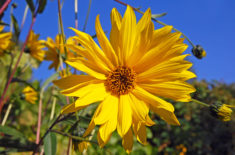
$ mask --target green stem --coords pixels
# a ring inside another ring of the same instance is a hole
[[[65,45],[65,37],[63,25],[62,19],[61,10],[60,0],[58,0],[58,9],[59,21],[60,29],[63,40],[62,43],[63,41],[63,45]],[[65,54],[65,58],[67,58],[67,52],[65,46],[64,48]]]
[[[22,30],[22,29],[24,25],[25,21],[28,11],[29,8],[27,4],[24,11],[24,13],[23,18],[21,24],[20,30]]]
[[[91,4],[92,0],[89,0],[89,5],[86,16],[85,23],[83,27],[83,31],[84,33],[88,22],[89,14],[90,14]]]
[[[70,135],[70,134],[55,130],[51,130],[49,131],[54,132],[60,134],[64,136],[66,136],[75,140],[83,141],[90,142],[97,144],[97,142],[89,140],[86,138],[79,137],[77,136]]]
[[[191,99],[191,101],[204,106],[208,107],[211,106],[207,104],[202,102],[195,99]]]
[[[40,140],[36,147],[34,148],[33,155],[35,155],[43,141],[46,136],[50,131],[50,129],[51,131],[53,127],[58,123],[68,118],[72,115],[74,114],[72,113],[71,113],[67,115],[62,118],[60,117],[63,115],[60,114],[52,124],[47,130]]]
[[[4,126],[9,115],[10,111],[12,107],[12,103],[10,103],[8,107],[5,115],[1,124],[3,126]]]
[[[12,81],[12,83],[17,82],[23,83],[29,86],[35,90],[36,91],[37,91],[36,87],[35,89],[33,85],[28,82],[27,81],[16,78],[13,78]]]
[[[55,110],[56,101],[56,97],[54,97],[53,100],[52,108],[50,118],[50,120],[52,120],[54,116]]]

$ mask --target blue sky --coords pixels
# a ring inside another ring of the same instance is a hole
[[[235,37],[235,0],[229,0],[173,0],[122,0],[126,3],[130,4],[135,7],[141,7],[142,12],[143,11],[150,7],[153,14],[167,12],[167,15],[159,19],[160,20],[180,30],[191,39],[194,44],[199,44],[203,46],[207,53],[207,57],[201,60],[199,60],[194,57],[188,58],[194,63],[193,68],[197,75],[199,80],[204,79],[209,81],[214,80],[229,83],[235,82],[235,48],[233,47],[235,42],[234,35]],[[111,30],[110,15],[112,8],[116,7],[122,15],[125,11],[125,7],[112,0],[93,0],[92,2],[91,11],[86,30],[87,33],[91,34],[95,34],[95,19],[98,14],[100,14],[100,18],[103,29],[108,32]],[[47,5],[43,14],[39,14],[33,29],[35,32],[40,34],[40,39],[45,39],[48,37],[54,38],[58,33],[57,0],[48,0]],[[75,27],[74,14],[74,0],[65,0],[65,1],[62,11],[62,17],[66,36],[68,37],[75,34],[67,27]],[[89,0],[78,0],[78,17],[79,29],[81,30],[83,27],[88,7]],[[49,71],[47,69],[49,63],[43,62],[39,69],[35,70],[34,73],[33,78],[44,79],[50,76],[53,72],[53,70]],[[18,4],[18,6],[14,11],[15,15],[20,24],[22,19],[24,10],[26,3],[22,0],[12,0]],[[24,28],[20,37],[24,41],[30,24],[31,16],[32,15],[28,14]],[[3,20],[5,22],[9,22],[10,19],[9,14],[9,7]],[[188,49],[185,53],[191,53],[191,45]],[[138,13],[135,13],[138,19],[142,16]],[[155,24],[155,29],[162,26],[158,24]]]

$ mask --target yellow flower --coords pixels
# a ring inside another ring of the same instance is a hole
[[[27,86],[27,87],[23,89],[23,93],[26,101],[31,102],[29,103],[35,104],[38,99],[38,94],[34,89],[29,86]]]
[[[169,98],[177,101],[188,102],[191,100],[190,93],[194,92],[195,88],[184,81],[195,77],[194,73],[187,71],[193,64],[183,59],[189,55],[181,55],[186,50],[187,46],[180,37],[181,33],[177,32],[171,33],[173,26],[166,26],[158,30],[154,30],[154,25],[151,19],[151,10],[148,9],[136,25],[136,18],[132,8],[128,6],[123,18],[115,8],[112,10],[111,17],[112,28],[110,34],[110,42],[107,38],[100,24],[99,16],[97,16],[95,26],[97,36],[101,49],[95,42],[90,35],[72,28],[78,36],[74,37],[82,46],[74,45],[70,47],[77,51],[83,58],[72,59],[65,62],[69,65],[88,74],[89,75],[72,75],[53,82],[61,88],[63,95],[79,97],[74,103],[67,105],[62,109],[62,113],[70,113],[82,109],[95,102],[101,101],[97,108],[89,125],[83,136],[87,136],[93,129],[96,125],[100,125],[98,133],[98,144],[102,147],[108,142],[113,131],[117,130],[122,139],[122,145],[129,154],[133,145],[133,131],[136,136],[138,141],[143,144],[146,144],[146,126],[151,126],[155,124],[150,118],[148,114],[150,109],[169,124],[178,125],[180,124],[174,113],[174,106],[160,97]]]
[[[29,53],[32,57],[40,61],[43,61],[45,53],[45,52],[46,51],[42,50],[45,46],[43,45],[44,41],[42,40],[38,40],[39,38],[39,34],[35,34],[32,30],[29,35],[29,38],[26,45],[25,52],[25,53]]]
[[[61,34],[58,34],[55,39],[55,41],[53,41],[53,39],[49,37],[48,36],[46,43],[45,41],[45,45],[48,49],[46,53],[46,55],[45,60],[50,61],[52,61],[52,63],[49,67],[49,69],[55,68],[55,70],[57,70],[60,64],[59,55],[59,51],[61,55],[65,55],[65,54],[64,50],[65,46],[63,42],[63,38]],[[67,59],[74,58],[76,57],[76,54],[67,49],[66,48],[67,54]],[[75,43],[72,38],[68,38],[67,43],[74,45],[73,44]]]
[[[7,49],[11,42],[12,33],[11,32],[7,32],[3,33],[2,32],[4,28],[5,27],[0,25],[0,55],[1,57],[3,55],[3,51]]]
[[[78,142],[75,140],[73,140],[72,145],[73,150],[77,151],[75,150],[77,150],[82,153],[83,152],[87,150],[87,149],[90,145],[90,143],[85,141]]]
[[[176,147],[177,150],[181,150],[182,151],[178,154],[180,155],[185,155],[187,151],[187,148],[182,144],[181,144],[177,146]]]
[[[230,121],[231,119],[232,109],[230,109],[235,107],[235,106],[224,104],[218,103],[216,103],[212,105],[211,104],[210,109],[213,115],[214,116],[223,121]]]

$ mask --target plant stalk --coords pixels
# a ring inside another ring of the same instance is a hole
[[[1,6],[0,12],[0,16],[2,14],[7,7],[11,1],[12,0],[6,0],[2,7]]]
[[[4,104],[3,100],[4,102],[4,98],[6,94],[10,84],[16,71],[22,56],[28,40],[29,39],[29,35],[31,31],[36,20],[36,16],[34,16],[31,23],[27,36],[22,48],[19,56],[12,72],[7,83],[5,88],[4,89],[4,90],[0,99],[0,114],[1,112]]]
[[[195,99],[191,99],[191,101],[204,106],[208,107],[211,106],[207,104]]]

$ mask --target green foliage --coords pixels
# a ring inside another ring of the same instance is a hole
[[[33,0],[26,0],[27,3],[29,7],[32,14],[33,16],[35,9],[35,8]]]
[[[46,6],[47,2],[47,0],[40,0],[39,2],[38,13],[43,13],[44,10]]]
[[[11,18],[11,19],[13,23],[14,29],[14,33],[16,36],[16,38],[19,38],[20,32],[19,26],[17,21],[14,15],[12,13]]]
[[[51,132],[49,132],[49,134],[45,137],[44,142],[44,147],[45,155],[55,155],[56,153],[56,148],[57,142],[55,133]]]

